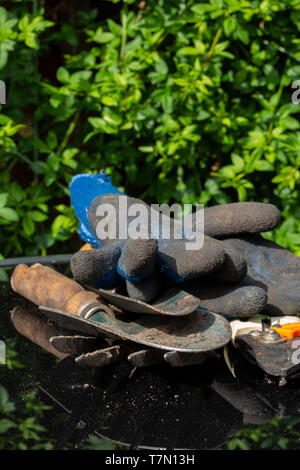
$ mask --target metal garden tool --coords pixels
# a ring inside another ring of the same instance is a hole
[[[156,364],[163,361],[163,357],[164,351],[145,349],[140,350],[140,345],[130,342],[120,342],[101,337],[92,336],[65,329],[53,322],[49,322],[46,316],[44,316],[36,306],[31,304],[31,305],[16,306],[11,312],[11,321],[18,332],[30,340],[61,359],[71,355],[78,356],[74,359],[78,364],[93,367],[99,367],[113,363],[127,358],[131,362],[134,367],[144,367]],[[131,360],[129,356],[133,356]]]
[[[165,361],[172,366],[183,366],[202,363],[211,355],[208,353],[179,353],[176,351],[167,351],[159,349],[147,348],[135,343],[88,335],[75,331],[68,330],[63,328],[56,323],[52,322],[44,315],[40,311],[35,305],[30,304],[17,306],[11,311],[11,321],[18,332],[30,340],[61,359],[71,355],[75,356],[75,362],[80,365],[91,367],[100,367],[127,359],[132,366],[139,368],[154,366]]]
[[[197,309],[198,303],[191,295],[190,300],[192,307],[188,315],[181,315],[176,318],[169,315],[155,315],[143,314],[136,320],[130,322],[130,314],[125,316],[123,311],[116,312],[111,304],[107,304],[101,297],[101,293],[94,291],[86,291],[82,286],[49,268],[37,264],[30,267],[21,264],[14,270],[11,280],[13,290],[39,306],[40,311],[56,323],[64,328],[97,337],[101,336],[141,344],[151,348],[182,353],[201,353],[214,350],[222,347],[230,340],[231,330],[228,321],[215,313]],[[170,307],[170,298],[165,297],[162,303],[166,302]]]
[[[271,317],[268,323],[258,318],[252,318],[245,322],[238,320],[231,321],[232,335],[232,341],[233,345],[240,349],[244,356],[251,362],[256,364],[267,373],[271,375],[285,377],[299,371],[300,367],[300,323],[298,317],[287,316],[283,317]]]

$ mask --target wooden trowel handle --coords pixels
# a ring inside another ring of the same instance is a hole
[[[35,264],[30,267],[24,264],[20,264],[15,269],[11,277],[11,286],[14,291],[39,306],[45,306],[50,308],[62,310],[62,311],[79,316],[86,309],[92,306],[97,306],[99,296],[96,292],[86,291],[84,288],[74,281],[48,267],[39,264]]]

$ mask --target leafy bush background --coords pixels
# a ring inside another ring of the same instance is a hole
[[[168,0],[93,2],[39,1],[8,1],[0,9],[0,78],[7,83],[7,104],[1,107],[0,124],[0,193],[1,253],[4,257],[38,253],[70,251],[77,248],[76,221],[69,205],[68,183],[77,172],[97,172],[104,168],[112,175],[114,184],[123,188],[130,194],[148,201],[217,204],[233,201],[256,200],[278,204],[285,221],[275,235],[280,243],[300,253],[299,216],[300,146],[299,115],[300,107],[291,103],[291,83],[300,77],[300,6],[297,0],[282,1],[214,0],[208,2]]]
[[[292,82],[300,78],[300,6],[298,0],[218,0],[202,1],[191,0],[103,1],[33,0],[13,0],[0,3],[0,78],[7,84],[7,103],[0,108],[0,257],[76,251],[80,243],[76,234],[77,223],[69,203],[68,184],[75,173],[107,170],[116,185],[132,195],[153,202],[203,203],[207,205],[249,200],[275,203],[282,210],[283,224],[269,236],[300,255],[299,191],[300,187],[300,145],[299,106],[291,104]],[[232,448],[242,447],[243,438],[252,440],[246,431],[231,444]]]

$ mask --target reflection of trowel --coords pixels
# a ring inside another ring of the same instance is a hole
[[[300,368],[300,323],[298,317],[289,317],[272,317],[268,324],[258,318],[249,319],[249,321],[244,322],[239,320],[235,320],[231,322],[233,344],[240,349],[247,359],[256,364],[266,372],[271,375],[284,377],[296,373]]]
[[[37,264],[29,268],[24,265],[19,265],[15,270],[11,279],[12,288],[17,292],[40,307],[41,311],[51,319],[66,328],[98,336],[103,335],[126,340],[169,351],[176,351],[193,353],[213,350],[222,347],[230,340],[231,332],[228,321],[219,315],[210,312],[197,309],[199,300],[191,296],[175,291],[175,309],[178,313],[182,309],[188,308],[188,297],[193,307],[188,315],[184,314],[175,318],[168,315],[148,315],[156,307],[152,306],[144,312],[139,302],[139,313],[148,313],[131,322],[130,316],[118,315],[122,320],[116,317],[110,304],[105,303],[97,292],[84,290],[80,285],[51,269]],[[169,306],[164,311],[172,311],[172,298],[165,295],[160,305]]]

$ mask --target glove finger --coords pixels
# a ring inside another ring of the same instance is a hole
[[[204,275],[219,269],[225,259],[225,255],[222,249],[213,238],[204,236],[204,243],[202,247],[196,250],[186,249],[187,239],[177,239],[171,236],[169,239],[164,238],[162,227],[162,221],[169,221],[170,225],[170,236],[173,232],[174,226],[174,220],[164,216],[158,215],[157,219],[153,220],[152,214],[155,213],[159,214],[158,210],[151,212],[151,208],[141,200],[122,196],[126,202],[126,206],[125,210],[133,205],[138,204],[145,208],[144,224],[141,228],[142,232],[149,238],[154,237],[158,240],[158,248],[156,261],[166,275],[178,282]],[[120,207],[123,203],[121,197],[115,194],[102,196],[94,199],[89,210],[89,220],[91,228],[96,235],[99,222],[103,222],[103,217],[99,216],[98,208],[105,203],[110,204],[114,209],[116,216],[116,237],[120,238],[120,221],[118,215],[120,212]],[[127,216],[127,227],[136,222],[133,216]],[[112,242],[110,241],[99,239],[100,243],[106,244]]]
[[[236,250],[229,248],[221,242],[220,243],[225,253],[225,260],[223,264],[220,269],[214,272],[213,274],[206,276],[205,280],[219,283],[236,283],[242,280],[245,276],[247,272],[247,264],[246,260],[243,255]]]
[[[134,282],[138,282],[150,277],[154,270],[155,266],[155,261],[158,245],[157,239],[128,239],[125,243],[120,257],[118,263],[118,273],[125,279]]]
[[[110,246],[98,249],[78,251],[71,259],[71,267],[72,273],[75,279],[82,284],[89,286],[98,288],[100,287],[108,289],[115,288],[118,282],[117,263],[121,253],[119,243],[115,243]]]
[[[127,232],[128,227],[132,222],[135,223],[136,216],[130,215],[128,209],[132,206],[137,204],[145,209],[145,213],[143,215],[149,214],[150,207],[141,200],[123,195],[115,194],[105,194],[94,199],[90,206],[88,215],[89,225],[92,231],[102,246],[108,246],[116,240],[120,240],[124,244],[126,239],[130,238]],[[146,238],[151,238],[151,232],[150,227],[146,227],[145,221],[147,217],[142,219],[142,225],[140,228]],[[107,226],[109,227],[109,231],[107,231]],[[155,234],[152,235],[157,238]]]
[[[237,238],[223,240],[224,245],[238,251],[246,258],[248,269],[248,273],[242,282],[254,285],[260,285],[267,289],[268,297],[268,301],[262,312],[271,315],[294,315],[299,313],[300,309],[300,258],[296,256],[291,252],[275,243],[257,236],[249,235]]]
[[[126,286],[127,292],[129,297],[148,303],[154,300],[157,296],[159,289],[159,281],[157,277],[153,275],[151,278],[143,280],[139,282],[126,281]]]
[[[223,285],[204,282],[197,280],[185,285],[184,289],[196,297],[200,298],[200,308],[202,307],[210,310],[214,312],[234,317],[246,317],[253,316],[261,312],[264,308],[267,302],[267,295],[266,288],[252,285],[246,285],[242,283],[231,285]]]
[[[204,214],[204,233],[215,238],[220,238],[247,233],[256,233],[265,232],[274,229],[280,222],[281,218],[279,210],[274,206],[275,205],[255,202],[239,202],[215,206],[205,209]]]
[[[268,301],[266,305],[263,310],[263,313],[273,316],[289,315],[290,316],[298,315],[300,311],[300,276],[297,281],[291,280],[285,280],[280,279],[275,281],[272,280],[262,281],[268,290]]]
[[[178,282],[182,282],[186,280],[192,279],[209,274],[216,271],[221,268],[225,260],[225,254],[220,244],[215,240],[204,235],[204,242],[202,248],[195,250],[186,250],[186,244],[187,240],[165,240],[159,243],[159,247],[157,257],[157,262],[164,273]]]

